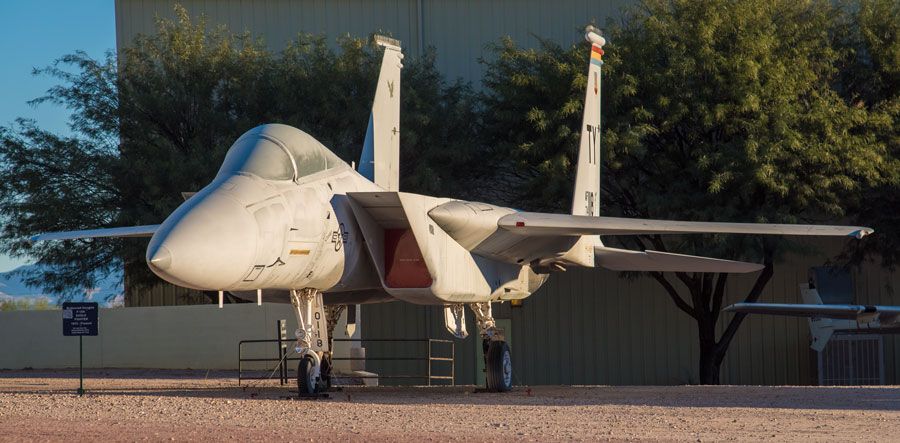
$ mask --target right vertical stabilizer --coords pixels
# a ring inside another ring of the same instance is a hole
[[[600,31],[592,26],[587,26],[585,37],[591,44],[591,51],[585,96],[581,134],[577,165],[576,179],[571,214],[576,215],[599,216],[600,168],[600,117],[601,95],[601,72],[604,38],[600,35]]]
[[[391,38],[375,35],[375,43],[385,48],[374,100],[358,169],[359,173],[384,189],[390,191],[399,191],[400,87],[400,75],[403,57],[399,41]]]
[[[585,94],[580,142],[577,160],[576,178],[573,195],[571,215],[599,216],[600,168],[600,126],[601,84],[602,48],[606,41],[600,34],[600,30],[589,25],[585,30],[585,39],[591,43],[591,48]],[[581,236],[575,245],[561,258],[565,261],[592,268],[595,264],[595,247],[603,247],[599,235]]]

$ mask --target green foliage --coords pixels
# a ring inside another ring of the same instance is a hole
[[[51,88],[48,96],[35,102],[52,101],[73,109],[72,136],[62,137],[41,129],[33,121],[19,120],[15,126],[0,128],[0,187],[0,250],[14,256],[40,257],[42,263],[61,265],[54,274],[32,274],[28,280],[29,284],[42,286],[48,293],[69,295],[81,292],[83,287],[92,287],[96,277],[120,262],[122,244],[106,240],[93,242],[29,243],[30,236],[43,232],[115,225],[121,201],[113,181],[120,163],[116,150],[116,134],[117,120],[115,89],[116,68],[111,55],[103,61],[90,60],[84,53],[77,53],[62,58],[50,67],[36,72],[55,76],[71,86]],[[63,66],[74,66],[79,72],[69,73]]]
[[[891,179],[892,161],[888,147],[896,145],[896,128],[886,108],[852,104],[846,96],[881,97],[894,79],[890,61],[896,61],[896,14],[886,14],[897,7],[871,1],[863,3],[854,26],[836,5],[828,1],[748,0],[644,0],[625,14],[621,24],[609,23],[604,69],[602,202],[605,213],[659,219],[777,223],[842,221],[852,217],[867,189],[869,200],[861,206],[896,219],[898,206],[877,206],[877,201],[896,201],[896,179]],[[567,211],[573,179],[589,45],[583,42],[566,49],[543,41],[538,49],[521,49],[507,39],[495,48],[496,58],[487,63],[485,104],[492,113],[486,118],[497,159],[509,158],[515,175],[509,182],[529,184],[521,197],[533,208]],[[697,321],[700,344],[700,375],[702,383],[717,383],[720,363],[744,315],[734,315],[725,329],[717,327],[728,275],[676,273],[679,285],[672,284],[663,273],[650,273],[664,288],[677,306]],[[766,264],[744,301],[756,302],[769,280],[776,255],[802,247],[785,238],[729,235],[654,236],[610,239],[638,248],[761,261]],[[870,81],[842,84],[844,71],[838,69],[848,59],[840,49],[845,41],[856,41],[871,54],[854,59]],[[868,224],[872,217],[867,213],[859,222]],[[857,40],[849,29],[858,29]]]
[[[193,22],[185,9],[176,6],[176,20],[159,20],[154,35],[138,37],[119,59],[109,53],[105,60],[94,60],[79,51],[36,73],[53,76],[62,82],[36,103],[48,102],[72,109],[72,137],[60,137],[41,129],[33,122],[21,121],[14,127],[0,128],[0,174],[7,179],[0,183],[0,251],[17,256],[31,256],[47,266],[27,280],[54,292],[68,294],[93,285],[95,279],[124,262],[131,285],[157,282],[144,265],[145,239],[85,240],[30,244],[26,239],[40,232],[159,223],[180,204],[182,191],[197,191],[213,178],[229,146],[244,132],[262,123],[285,123],[309,132],[349,163],[359,158],[381,59],[380,49],[362,39],[342,38],[334,52],[323,37],[301,34],[277,55],[249,34],[235,34],[224,28],[209,29],[202,18]],[[403,187],[409,191],[448,190],[462,194],[465,190],[460,173],[478,148],[474,137],[477,126],[476,102],[469,86],[459,83],[447,85],[434,66],[434,54],[415,60],[407,60],[403,83]]]
[[[874,227],[879,234],[865,239],[859,247],[848,247],[843,255],[850,263],[857,264],[874,255],[880,259],[883,266],[893,268],[900,260],[900,3],[892,0],[863,0],[857,4],[851,3],[844,8],[851,12],[844,15],[837,34],[842,38],[840,48],[844,56],[838,86],[845,98],[852,106],[863,107],[879,119],[880,124],[873,132],[876,138],[887,146],[887,158],[882,167],[883,180],[866,187],[852,213],[857,221]]]
[[[436,55],[432,48],[420,59],[407,64],[403,71],[401,103],[401,189],[412,192],[473,199],[479,196],[472,183],[488,173],[489,162],[483,162],[482,127],[478,98],[469,85],[459,80],[447,84],[435,66]]]
[[[877,180],[883,149],[867,128],[871,121],[865,110],[848,106],[831,87],[838,55],[832,46],[829,32],[835,11],[830,3],[757,0],[735,2],[647,1],[643,10],[629,15],[625,27],[614,29],[610,50],[609,113],[606,135],[609,171],[605,195],[614,206],[629,214],[672,219],[791,223],[839,219],[845,215],[843,201],[867,183]],[[721,257],[743,258],[754,250],[757,258],[764,253],[758,240],[731,236],[727,238],[696,238],[707,252],[714,241]]]
[[[511,193],[494,199],[513,202],[516,207],[565,213],[570,209],[572,188],[579,141],[588,54],[585,45],[578,44],[565,48],[547,40],[539,39],[539,49],[522,49],[507,36],[494,46],[495,60],[486,62],[484,108],[490,111],[485,114],[485,137],[492,141],[492,153],[506,183],[501,185]]]
[[[666,219],[799,223],[843,218],[844,200],[879,178],[884,146],[871,132],[879,124],[866,110],[847,105],[832,87],[838,57],[829,32],[835,12],[829,3],[760,0],[699,2],[650,0],[627,12],[622,25],[610,25],[604,70],[604,152],[602,200],[607,213]],[[568,210],[589,45],[585,42],[565,49],[544,41],[537,50],[519,48],[507,39],[496,48],[496,59],[488,63],[486,105],[493,112],[485,119],[499,152],[513,159],[516,171],[532,186],[524,193],[532,198],[531,207]],[[688,252],[694,249],[728,258],[759,258],[764,245],[756,239],[733,236],[696,236],[674,242],[670,248]]]
[[[55,309],[55,306],[51,305],[48,299],[43,297],[33,299],[6,299],[0,300],[0,312],[35,310],[48,310]]]

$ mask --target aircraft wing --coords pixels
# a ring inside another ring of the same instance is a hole
[[[730,273],[749,273],[761,270],[764,266],[760,264],[712,258],[654,251],[650,250],[638,251],[613,248],[602,246],[594,247],[596,264],[607,269],[619,271],[689,272]]]
[[[51,240],[62,240],[113,237],[151,237],[161,225],[144,225],[140,226],[93,229],[89,230],[66,231],[41,234],[31,238],[32,242]]]
[[[616,235],[675,234],[708,233],[759,234],[778,235],[831,236],[847,236],[861,238],[874,232],[872,228],[852,226],[736,223],[674,221],[572,215],[525,212],[518,212],[502,216],[498,222],[500,228],[525,236],[539,236]]]
[[[845,319],[867,322],[877,318],[883,323],[890,323],[900,319],[900,306],[845,305],[825,304],[788,304],[766,303],[737,303],[725,308],[724,311],[746,313],[780,315],[800,317],[807,317]]]

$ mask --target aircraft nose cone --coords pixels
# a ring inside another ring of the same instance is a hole
[[[254,264],[258,238],[258,230],[253,216],[235,199],[224,193],[214,191],[203,195],[195,196],[186,202],[168,217],[148,244],[146,259],[151,270],[164,280],[180,286],[203,290],[229,290],[243,279]]]
[[[168,270],[171,264],[172,258],[170,251],[165,247],[161,246],[152,256],[149,260],[149,262],[153,267],[162,271]]]

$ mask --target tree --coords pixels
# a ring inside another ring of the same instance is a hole
[[[0,128],[0,173],[5,179],[0,185],[0,251],[16,256],[30,256],[46,266],[28,278],[30,284],[40,284],[51,293],[72,294],[124,263],[130,284],[149,284],[159,282],[144,265],[145,239],[95,239],[31,244],[26,239],[40,232],[159,223],[181,203],[181,192],[198,190],[213,178],[227,150],[242,132],[263,123],[286,123],[308,132],[349,162],[359,158],[381,58],[377,47],[363,39],[341,38],[336,52],[323,37],[300,33],[284,50],[276,54],[248,33],[236,34],[222,27],[210,29],[203,18],[193,20],[185,9],[177,6],[175,20],[158,20],[155,34],[139,37],[117,57],[109,52],[104,60],[94,60],[81,51],[64,57],[37,73],[57,77],[61,83],[35,102],[62,105],[72,110],[72,136],[62,137],[41,129],[34,121],[20,121],[13,127]],[[447,84],[435,68],[433,54],[417,59],[407,58],[402,86],[403,113],[403,165],[406,190],[450,189],[462,192],[457,173],[478,146],[473,136],[477,123],[476,102],[470,88],[459,82]],[[448,153],[456,151],[469,154],[458,157]]]
[[[878,177],[884,146],[872,135],[870,114],[864,109],[848,106],[833,88],[837,56],[830,32],[835,10],[828,2],[759,0],[726,1],[648,0],[627,11],[621,25],[610,24],[604,71],[604,155],[601,200],[608,213],[644,218],[779,223],[818,222],[843,218],[845,202]],[[502,145],[512,159],[528,166],[529,181],[547,186],[543,206],[569,202],[572,188],[558,183],[572,178],[583,92],[588,51],[585,43],[565,49],[543,41],[539,50],[523,50],[503,41],[495,61],[488,62],[488,103],[500,109],[487,123],[500,123],[496,137],[509,136],[511,141]],[[680,309],[697,321],[700,349],[700,382],[718,384],[721,362],[745,315],[734,315],[720,336],[715,333],[727,287],[728,274],[650,273]],[[667,237],[654,235],[614,239],[637,248],[690,253],[740,260],[759,260],[765,265],[744,301],[756,301],[768,283],[779,255],[802,246],[786,238],[726,235]]]
[[[849,245],[844,251],[842,259],[849,264],[858,264],[871,257],[878,258],[884,267],[894,268],[900,259],[900,3],[890,0],[864,0],[844,5],[845,13],[838,24],[839,48],[843,56],[841,62],[837,86],[843,97],[850,105],[867,109],[880,124],[873,129],[877,139],[887,147],[886,160],[882,166],[882,180],[865,187],[857,204],[850,212],[856,221],[875,227],[878,235],[864,240],[857,245]]]
[[[576,163],[582,113],[587,61],[584,45],[575,45],[566,49],[549,40],[538,38],[539,49],[520,49],[511,38],[507,37],[492,47],[496,59],[482,61],[487,67],[483,82],[485,90],[482,99],[485,112],[484,134],[491,147],[491,162],[500,173],[494,185],[500,189],[488,189],[484,197],[492,201],[530,210],[562,212],[570,210],[573,170]]]

